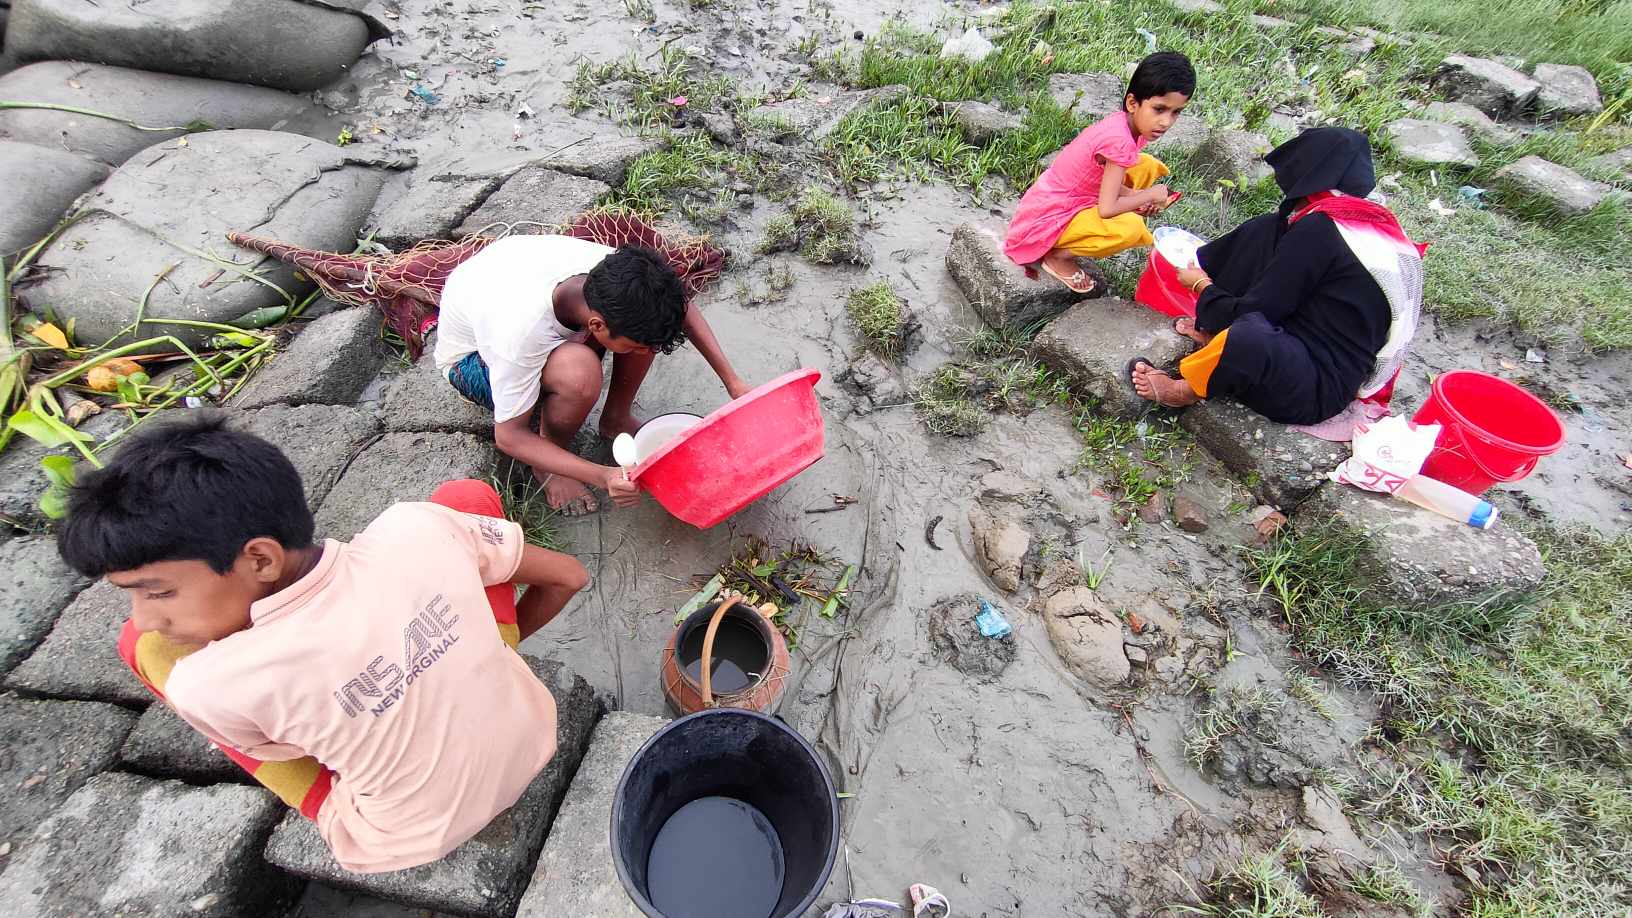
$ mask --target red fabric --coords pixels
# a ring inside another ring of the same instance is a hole
[[[1288,222],[1293,223],[1312,213],[1324,213],[1340,224],[1344,224],[1354,228],[1362,227],[1382,234],[1400,243],[1416,247],[1419,256],[1425,253],[1429,244],[1413,242],[1405,233],[1396,216],[1385,206],[1366,199],[1327,191],[1308,196],[1309,204],[1292,215]]]
[[[464,513],[505,519],[502,502],[496,490],[486,482],[473,479],[463,479],[446,482],[438,487],[428,500],[433,503]],[[501,583],[486,588],[486,595],[496,621],[501,624],[517,624],[515,589],[513,583]]]

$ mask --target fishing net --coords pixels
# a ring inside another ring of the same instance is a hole
[[[343,254],[317,251],[235,232],[227,234],[231,243],[296,266],[329,297],[339,303],[379,308],[390,328],[406,343],[411,356],[417,359],[436,320],[442,290],[453,269],[510,231],[501,225],[497,234],[471,236],[457,241],[435,240],[421,242],[401,253],[371,253]],[[558,229],[560,233],[616,248],[628,245],[644,246],[660,253],[679,276],[688,299],[722,274],[726,253],[703,239],[686,236],[671,240],[634,214],[604,211],[582,214]]]

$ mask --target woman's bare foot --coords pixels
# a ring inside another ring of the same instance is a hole
[[[1184,379],[1176,380],[1143,361],[1139,361],[1133,367],[1131,375],[1135,391],[1140,397],[1168,407],[1182,407],[1194,404],[1202,399]]]
[[[622,433],[627,433],[632,436],[636,433],[643,422],[631,415],[608,415],[603,413],[598,425],[598,431],[602,437],[610,440]]]
[[[571,517],[583,515],[595,511],[598,505],[594,494],[582,483],[561,475],[549,475],[544,483],[546,502],[548,506],[565,516]]]
[[[1175,332],[1194,341],[1198,344],[1204,346],[1208,344],[1216,336],[1213,334],[1201,332],[1196,328],[1194,319],[1187,316],[1182,316],[1174,320],[1172,327]]]

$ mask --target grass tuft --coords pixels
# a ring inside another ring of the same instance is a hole
[[[904,303],[888,281],[879,282],[853,291],[847,300],[847,310],[869,349],[881,357],[893,360],[900,355],[905,344],[908,330],[907,319]]]
[[[807,189],[784,213],[767,222],[764,238],[758,249],[762,253],[796,250],[815,264],[869,264],[870,255],[860,239],[853,214],[845,203],[826,191],[813,187]]]

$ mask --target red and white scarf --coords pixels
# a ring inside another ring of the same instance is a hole
[[[1387,341],[1377,355],[1373,371],[1357,393],[1358,398],[1386,405],[1418,325],[1423,301],[1424,280],[1423,257],[1428,244],[1412,242],[1406,235],[1394,214],[1381,204],[1335,191],[1327,191],[1310,195],[1306,206],[1291,215],[1288,222],[1292,223],[1312,213],[1324,213],[1333,220],[1349,248],[1382,290],[1390,306],[1391,320]]]

